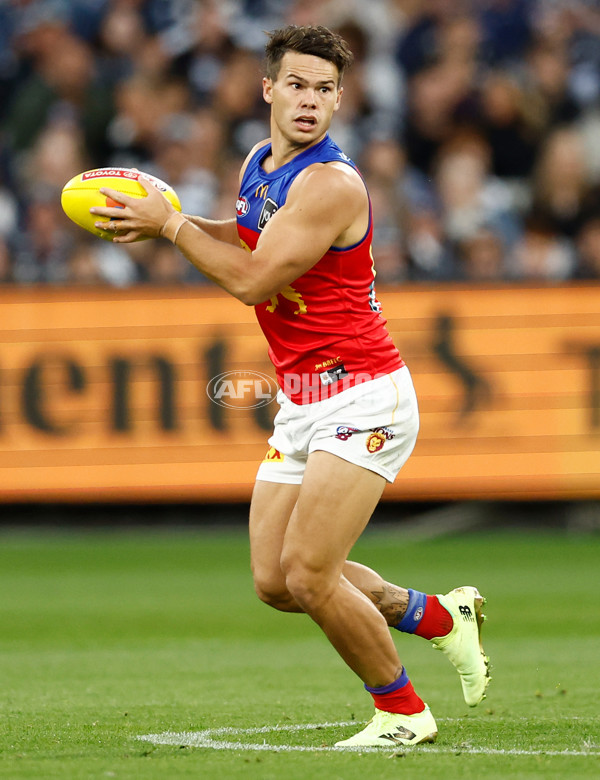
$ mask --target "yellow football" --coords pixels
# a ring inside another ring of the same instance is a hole
[[[115,233],[96,228],[94,223],[103,219],[89,212],[91,207],[118,207],[121,205],[99,192],[100,188],[110,188],[135,198],[145,198],[147,193],[139,182],[140,177],[146,177],[156,186],[177,211],[181,211],[181,204],[175,191],[167,184],[156,177],[134,169],[105,167],[91,170],[79,174],[68,181],[63,188],[61,196],[61,205],[66,215],[80,227],[105,240],[112,241]]]

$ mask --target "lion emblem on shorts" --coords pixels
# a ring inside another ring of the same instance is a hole
[[[383,447],[387,439],[383,433],[379,432],[375,432],[370,434],[366,441],[366,446],[369,453],[374,453],[380,451]]]

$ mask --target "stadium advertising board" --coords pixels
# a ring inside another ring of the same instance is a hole
[[[266,442],[275,410],[273,375],[264,342],[251,309],[214,290],[138,289],[124,291],[73,289],[0,290],[3,326],[0,347],[0,496],[2,501],[139,501],[248,500],[257,467],[268,449]],[[436,288],[418,286],[379,292],[392,335],[412,372],[420,402],[421,430],[415,451],[394,485],[385,489],[387,499],[430,500],[460,498],[556,499],[600,497],[600,286],[467,288],[450,285]]]

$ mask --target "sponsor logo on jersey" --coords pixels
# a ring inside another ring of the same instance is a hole
[[[335,438],[342,441],[346,441],[355,433],[360,432],[360,429],[354,427],[348,426],[338,426],[336,431]]]
[[[332,384],[349,375],[343,364],[340,364],[319,374],[321,384],[325,386]]]
[[[324,361],[315,365],[315,371],[318,372],[322,371],[324,369],[329,368],[338,364],[342,362],[341,356],[336,356],[335,358],[331,358]]]
[[[376,432],[370,434],[366,441],[366,447],[369,453],[376,453],[382,449],[387,439],[382,433]]]
[[[269,185],[267,184],[263,184],[258,186],[255,192],[255,197],[261,199],[265,200],[268,191]]]
[[[249,210],[250,210],[250,206],[249,202],[246,197],[242,196],[243,197],[238,198],[236,202],[236,213],[238,217],[242,217],[248,214]]]
[[[271,198],[267,198],[264,204],[259,218],[258,225],[258,230],[261,231],[264,229],[273,215],[278,209],[278,205]]]

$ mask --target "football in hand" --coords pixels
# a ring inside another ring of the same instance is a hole
[[[105,240],[112,241],[115,234],[95,227],[95,221],[108,221],[97,215],[91,214],[89,210],[93,207],[120,207],[119,203],[99,192],[101,188],[110,188],[135,198],[144,198],[147,194],[139,180],[142,176],[156,186],[177,211],[181,211],[181,204],[175,191],[167,184],[156,177],[134,169],[111,167],[90,170],[76,175],[65,184],[61,196],[61,205],[66,215],[78,225],[93,234]]]

